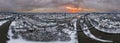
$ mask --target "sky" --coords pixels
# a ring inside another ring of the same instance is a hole
[[[6,11],[7,10],[11,11],[17,9],[21,9],[30,10],[36,8],[47,8],[45,7],[50,8],[52,8],[66,5],[73,5],[77,7],[91,8],[98,9],[99,10],[112,11],[119,11],[120,9],[119,10],[120,6],[120,2],[119,4],[120,0],[0,0],[0,11],[4,11],[5,10]]]

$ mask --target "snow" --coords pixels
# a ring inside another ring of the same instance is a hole
[[[110,40],[106,40],[98,38],[92,34],[90,30],[88,29],[92,27],[88,27],[88,25],[86,23],[82,22],[81,21],[85,21],[83,19],[85,18],[82,18],[80,19],[80,25],[82,29],[84,34],[88,37],[95,40],[103,42],[113,42]]]
[[[90,15],[88,16],[89,20],[93,26],[98,30],[106,33],[120,33],[120,16],[118,16],[119,14],[117,16],[116,15],[107,15],[107,14],[104,14],[104,15],[94,15],[94,14],[93,15]],[[93,19],[95,22],[93,22]],[[94,23],[97,22],[97,23]],[[92,19],[92,20],[91,20]],[[98,24],[97,24],[98,23]]]
[[[86,25],[84,25],[86,26],[82,29],[87,31],[83,31],[84,34],[89,37],[96,40],[103,42],[113,42],[110,40],[105,40],[95,37],[90,31]],[[87,29],[89,30],[86,30]]]
[[[5,21],[0,21],[0,26],[8,21],[9,20],[3,20]]]
[[[13,39],[12,36],[13,35],[11,31],[11,30],[10,28],[8,33],[10,40],[6,42],[11,43],[78,43],[78,40],[74,38],[77,38],[77,34],[76,36],[77,32],[75,31],[65,30],[66,31],[71,34],[70,35],[71,40],[69,41],[52,41],[46,42],[34,41],[28,41],[24,39],[19,35],[19,38],[17,39]],[[11,26],[15,26],[17,24],[15,23],[17,22],[13,21],[10,26],[11,29]],[[76,30],[76,25],[75,27],[76,23],[75,21],[74,23],[75,29]]]
[[[96,37],[92,34],[91,33],[88,29],[87,31],[82,31],[86,34],[85,35],[93,39],[103,42],[113,42],[109,40],[106,40],[100,39]]]
[[[73,17],[77,17],[76,15],[72,14],[67,14],[65,17],[65,14],[61,15],[51,15],[47,14],[49,15],[37,15],[33,16],[34,19],[30,19],[32,18],[26,16],[20,17],[22,18],[17,21],[19,26],[17,28],[27,27],[31,29],[33,29],[31,27],[32,25],[34,29],[35,28],[39,29],[39,26],[43,27],[41,26],[51,26],[51,25],[54,27],[47,27],[48,32],[49,31],[53,31],[57,26],[55,25],[58,25],[56,22],[58,21],[61,21],[63,20],[64,21],[63,19],[67,19],[68,20],[72,18]],[[112,18],[114,20],[115,19],[120,19],[115,16],[111,15],[105,15],[107,14],[99,15],[91,14],[86,17],[90,18],[87,20],[91,22],[89,23],[92,24],[97,30],[107,33],[120,33],[120,28],[119,30],[120,26],[116,26],[116,25],[120,25],[120,21],[112,21]],[[11,28],[12,26],[16,26],[16,21],[13,21],[11,25],[10,24],[10,28],[8,34],[9,36],[7,37],[11,39],[10,40],[6,42],[11,43],[78,43],[77,37],[76,33],[77,35],[77,31],[72,31],[68,29],[71,28],[71,27],[63,29],[62,32],[63,30],[66,34],[67,33],[71,35],[69,37],[72,39],[69,41],[51,41],[47,42],[35,41],[29,41],[22,38],[23,37],[19,35],[19,38],[15,39],[12,38],[13,34],[11,31],[12,31]],[[113,42],[110,40],[106,40],[98,38],[92,34],[88,27],[84,22],[84,20],[80,20],[81,24],[82,22],[83,27],[82,28],[81,26],[82,30],[86,30],[82,32],[88,37],[95,40],[103,42]],[[74,19],[69,22],[72,23],[74,25],[75,29],[73,30],[77,30],[76,27],[76,23],[77,19]],[[68,23],[62,23],[60,24],[59,25],[63,25],[64,26],[65,25],[65,27],[68,27],[68,25],[66,25]],[[0,24],[1,26],[4,22],[5,24],[5,21],[1,21]],[[50,22],[47,23],[42,21],[52,21],[52,22],[49,23]],[[18,29],[20,30],[15,30],[18,31],[24,31],[22,30],[26,31],[27,30]],[[55,22],[55,24],[53,21],[55,20],[58,20],[56,21]],[[80,17],[82,16],[78,16],[78,19]],[[25,22],[26,22],[26,24],[22,23]],[[118,17],[119,17],[120,17],[120,15],[118,15]],[[96,22],[91,21],[93,20]],[[34,20],[35,18],[37,20]],[[104,27],[99,27],[102,26]],[[103,28],[106,27],[108,28]],[[8,17],[10,17],[9,15]],[[37,24],[38,26],[36,26]],[[28,26],[29,25],[31,26]]]
[[[20,39],[9,39],[11,40],[7,42],[10,43],[76,43],[78,42],[74,42],[77,40],[73,40],[68,42],[66,41],[67,42],[58,41],[46,42],[41,42],[29,41],[22,39],[22,37],[18,38]],[[11,33],[11,35],[12,35],[12,34]],[[72,37],[73,37],[73,36],[72,35]]]
[[[7,16],[7,18],[13,17],[11,16]]]

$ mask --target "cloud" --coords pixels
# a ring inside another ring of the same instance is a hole
[[[56,7],[65,5],[69,4],[77,6],[79,6],[87,8],[93,8],[101,10],[107,10],[108,11],[117,10],[115,9],[120,10],[120,2],[119,4],[120,0],[0,0],[0,10],[8,10],[21,9],[30,9],[35,8],[48,7]]]
[[[104,10],[115,10],[120,8],[120,2],[119,4],[120,0],[84,0],[83,4],[84,2],[84,6],[91,8],[95,8],[101,10],[99,9]]]

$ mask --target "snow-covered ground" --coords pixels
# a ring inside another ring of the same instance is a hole
[[[0,21],[0,26],[8,21],[10,20],[2,20],[4,21]]]
[[[84,34],[89,37],[95,40],[97,40],[103,42],[114,42],[110,40],[106,40],[98,38],[91,33],[88,27],[84,24],[86,26],[82,29],[87,31],[83,31]]]
[[[8,20],[5,19],[8,18],[12,17],[12,15],[0,15],[0,26],[10,20],[6,19]]]
[[[76,23],[77,19],[75,18],[80,18],[82,17],[78,15],[76,14],[77,15],[71,14],[65,14],[67,15],[63,14],[49,15],[50,14],[46,15],[41,15],[37,14],[39,15],[28,15],[16,17],[16,18],[12,23],[9,28],[8,37],[9,39],[10,37],[10,40],[6,42],[11,43],[78,43],[77,37],[76,33],[77,35],[77,31],[73,31],[76,30]],[[90,23],[89,23],[90,24],[98,30],[106,33],[120,33],[120,15],[118,14],[119,15],[105,14],[89,14],[91,15],[87,15],[86,17]],[[84,19],[80,20],[81,23],[80,24],[83,31],[82,32],[88,37],[95,40],[103,42],[113,42],[110,40],[106,40],[98,38],[92,34],[90,30],[89,31],[89,27],[88,24],[85,23],[84,24]],[[43,40],[44,38],[47,39],[52,39],[50,40]],[[82,15],[83,18],[85,16],[83,15]]]
[[[54,41],[46,42],[34,41],[28,41],[24,39],[23,39],[20,35],[18,39],[12,39],[12,35],[13,35],[11,31],[11,28],[8,33],[9,35],[10,40],[6,42],[11,43],[78,43],[78,40],[74,38],[77,38],[76,33],[75,31],[70,31],[69,33],[73,32],[72,33],[71,36],[70,34],[71,40],[72,41]],[[15,25],[15,21],[14,23],[13,21],[11,25]],[[76,25],[75,23],[74,25]]]
[[[72,29],[76,30],[76,20],[73,20],[71,19],[72,22],[69,23],[74,26],[74,28],[68,25],[68,21],[59,23],[60,22],[47,22],[49,23],[39,21],[39,20],[32,19],[28,17],[22,17],[19,19],[16,18],[16,20],[14,20],[11,24],[9,28],[8,37],[10,40],[6,42],[11,43],[78,43],[77,36],[76,34],[78,33],[75,31],[69,30]],[[47,37],[48,36],[44,37],[41,36],[45,36],[43,35],[46,34],[49,36],[49,35],[52,36],[48,38],[54,37],[58,37],[54,39],[56,39],[57,40],[43,41],[45,40],[41,41],[43,37],[44,38],[48,39],[47,38]],[[31,40],[32,39],[29,40],[23,37],[29,37],[30,38],[35,37],[35,36],[40,39],[40,38],[38,37],[42,37],[41,39],[41,40],[37,41],[33,40],[35,39]],[[62,19],[64,20],[64,17],[61,16],[61,18],[56,17],[50,18],[53,19],[55,18]],[[13,38],[14,34],[18,35],[18,38]],[[28,32],[28,30],[34,30],[34,29],[36,30],[32,32]],[[44,31],[48,32],[51,32],[49,34],[45,33],[44,32]],[[39,18],[37,19],[42,19],[44,18],[40,18],[39,16],[41,15],[38,16]],[[37,34],[33,34],[36,32],[39,32]],[[41,31],[42,29],[46,29],[43,31]],[[32,34],[32,36],[26,36],[29,35]],[[14,31],[16,33],[13,33],[13,29]],[[53,34],[55,35],[53,37],[52,34]],[[69,39],[64,39],[64,38],[68,38]],[[63,26],[64,27],[62,27],[59,26]],[[54,33],[56,33],[58,34],[54,34]],[[40,34],[44,34],[42,35],[40,35]],[[61,27],[60,28],[59,28],[57,27]],[[61,30],[56,30],[59,29]],[[39,34],[38,36],[36,35]],[[70,40],[69,38],[70,36]],[[41,33],[42,32],[44,33]],[[25,36],[22,36],[23,35]]]
[[[106,33],[120,33],[120,14],[115,14],[117,15],[111,14],[98,14],[94,15],[96,14],[90,14],[92,15],[88,15],[89,20],[92,25],[98,30]]]
[[[3,15],[5,14],[2,15],[1,13],[0,18],[0,19],[4,19],[9,18],[14,16],[12,15]]]
[[[82,29],[81,29],[84,34],[88,37],[95,40],[102,42],[113,42],[111,40],[107,40],[101,39],[92,34],[90,30],[92,27],[89,27],[87,23],[86,25],[86,21],[84,20],[84,16],[83,18],[80,18],[80,25]]]

